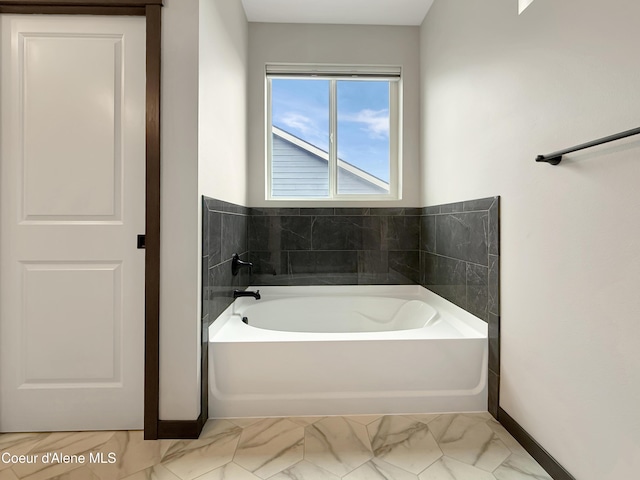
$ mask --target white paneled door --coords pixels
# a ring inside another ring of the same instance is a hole
[[[141,17],[108,17],[1,15],[0,23],[0,431],[29,431],[115,429],[140,429],[143,425],[144,320],[144,250],[137,249],[136,236],[145,232],[145,20]]]

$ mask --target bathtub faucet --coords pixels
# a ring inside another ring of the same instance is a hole
[[[254,297],[257,301],[261,298],[259,290],[255,291],[248,291],[234,290],[233,293],[233,297],[234,299],[240,297]]]
[[[235,276],[237,275],[241,267],[248,267],[251,274],[251,270],[253,266],[252,262],[247,262],[240,260],[239,255],[235,252],[232,256],[232,275]]]

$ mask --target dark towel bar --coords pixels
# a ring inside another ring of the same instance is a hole
[[[561,161],[563,155],[569,153],[606,143],[635,135],[640,134],[640,128],[637,128],[629,130],[616,134],[612,135],[596,140],[563,150],[546,155],[538,155],[535,162],[545,162],[554,165],[558,165]]]

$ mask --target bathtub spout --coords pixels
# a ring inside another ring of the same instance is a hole
[[[259,290],[255,291],[248,291],[234,290],[233,294],[233,298],[244,297],[254,297],[257,301],[261,298]]]

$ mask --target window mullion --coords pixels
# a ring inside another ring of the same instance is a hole
[[[328,164],[329,170],[329,195],[331,199],[337,195],[337,178],[338,174],[337,157],[337,103],[336,80],[330,80],[329,85],[330,90],[329,95],[329,130],[330,134],[329,151],[329,160]]]

